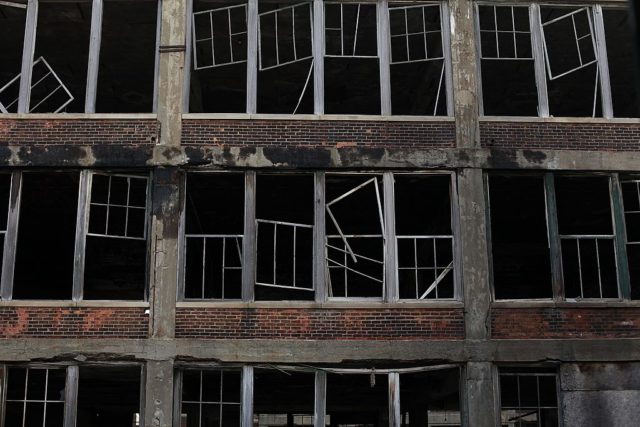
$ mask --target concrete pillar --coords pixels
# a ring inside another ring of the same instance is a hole
[[[166,360],[162,361],[151,361],[147,363],[146,371],[145,408],[144,423],[145,427],[171,427],[173,419],[173,389],[174,365],[172,360]]]
[[[471,0],[450,0],[449,5],[450,11],[451,49],[454,101],[454,110],[456,125],[456,139],[458,147],[479,147],[478,103],[477,96],[478,91],[477,68],[477,59],[475,43],[475,33],[473,17],[474,6]]]
[[[465,417],[466,425],[470,427],[496,427],[498,419],[495,402],[493,368],[491,362],[470,362],[466,365],[464,382],[465,386],[465,390],[466,412]]]
[[[161,34],[159,52],[158,95],[158,104],[157,113],[161,128],[160,145],[180,146],[182,102],[185,60],[186,40],[186,0],[163,0],[162,5]]]

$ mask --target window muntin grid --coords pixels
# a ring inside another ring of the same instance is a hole
[[[221,427],[240,423],[241,407],[241,371],[234,369],[213,369],[209,370],[187,370],[183,371],[181,407],[181,418],[184,419],[186,414],[186,405],[196,409],[197,417],[197,422],[189,421],[189,425],[196,425],[200,427],[211,427],[215,425]],[[210,389],[207,384],[213,375],[213,381],[218,381],[217,387]],[[229,410],[238,415],[236,420],[228,420]],[[231,393],[227,388],[232,387]],[[230,381],[237,381],[234,385]],[[189,393],[196,393],[190,397]]]
[[[192,41],[194,69],[199,70],[246,62],[247,14],[247,4],[242,4],[196,12],[192,14]],[[222,35],[215,36],[221,26]],[[232,23],[237,20],[237,27]],[[199,55],[198,51],[201,46],[202,50]],[[245,19],[237,19],[243,16]],[[222,41],[218,42],[219,37]]]
[[[529,25],[528,8],[524,6],[499,6],[479,5],[480,42],[480,59],[489,59],[528,60],[533,60],[531,44],[531,33]]]
[[[28,368],[8,367],[6,383],[10,385],[15,381],[21,381],[23,387],[19,387],[20,395],[7,395],[5,401],[5,422],[9,422],[9,405],[17,408],[22,404],[21,417],[21,425],[34,425],[34,418],[42,414],[42,427],[50,425],[61,425],[63,421],[66,379],[66,370],[59,368]],[[52,412],[54,407],[58,407],[56,412]],[[42,388],[35,387],[39,382]],[[61,390],[53,388],[62,386]],[[19,376],[22,371],[25,377]]]
[[[501,372],[499,374],[501,406],[501,423],[519,427],[530,426],[547,427],[558,423],[558,413],[556,373],[510,372]],[[515,396],[509,392],[514,386],[516,390]],[[510,383],[508,387],[506,382]]]
[[[377,49],[377,39],[368,42],[374,44],[368,48],[372,51],[362,51],[363,42],[361,35],[362,20],[371,17],[375,20],[377,13],[375,3],[356,3],[334,2],[325,2],[325,47],[324,52],[326,57],[363,58],[378,58]],[[339,26],[334,26],[332,16],[338,21]],[[375,26],[377,32],[377,23]]]
[[[391,52],[390,65],[444,59],[444,49],[440,16],[440,4],[428,4],[427,5],[389,6],[390,24]]]

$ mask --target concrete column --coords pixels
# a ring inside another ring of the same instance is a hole
[[[461,242],[463,291],[465,307],[465,337],[469,340],[481,340],[490,338],[490,319],[491,289],[489,279],[488,250],[487,244],[486,203],[482,169],[459,169],[458,178],[458,192],[460,215],[460,230]]]
[[[160,145],[179,146],[181,134],[181,121],[185,58],[186,42],[186,0],[163,0],[162,5],[161,18],[161,33],[159,51],[158,96],[158,102],[157,113],[161,128]]]
[[[174,365],[172,360],[166,360],[162,361],[151,361],[147,363],[145,380],[146,378],[144,421],[145,427],[171,427],[173,414],[173,387]]]
[[[449,4],[450,14],[451,49],[454,101],[454,111],[456,123],[456,139],[458,147],[479,147],[478,101],[477,96],[478,91],[477,68],[477,58],[475,44],[475,34],[473,16],[474,6],[471,0],[451,0]]]
[[[496,427],[498,419],[496,408],[494,390],[494,380],[492,364],[489,362],[469,362],[466,366],[464,379],[465,389],[466,413],[465,415],[466,425],[472,427]]]

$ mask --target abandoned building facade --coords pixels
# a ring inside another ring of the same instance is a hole
[[[0,0],[0,427],[207,427],[594,426],[636,426],[640,417],[640,123],[633,40],[626,2],[615,0],[510,1],[280,0]]]

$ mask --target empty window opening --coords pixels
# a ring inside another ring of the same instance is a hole
[[[541,7],[542,27],[542,37],[547,76],[547,86],[550,115],[561,116],[588,116],[595,117],[602,115],[600,92],[598,61],[598,52],[596,47],[591,12],[591,8],[570,9]]]
[[[84,105],[87,79],[87,62],[91,22],[91,3],[85,2],[68,3],[60,2],[40,2],[38,9],[37,33],[34,58],[44,58],[46,64],[50,66],[49,70],[37,68],[35,63],[31,84],[31,97],[29,105],[29,112],[57,112],[80,113],[84,112]],[[54,71],[52,75],[46,75],[47,71]],[[70,97],[74,98],[67,103]]]
[[[537,104],[538,104],[528,7],[510,6],[496,6],[478,5],[480,56],[482,83],[483,107],[485,115],[530,116],[538,115]],[[508,75],[508,79],[503,78]]]
[[[285,371],[277,369],[254,369],[253,408],[253,426],[258,427],[269,427],[310,426],[314,426],[315,392],[315,372],[305,372]]]
[[[79,370],[77,412],[77,419],[76,426],[81,427],[127,427],[136,426],[140,416],[141,369],[137,367],[80,366]]]
[[[333,426],[356,426],[381,427],[389,425],[389,396],[388,374],[377,374],[373,373],[345,375],[332,373],[327,373],[326,394],[326,414],[328,423]]]
[[[380,83],[377,38],[377,23],[376,4],[366,3],[347,3],[325,2],[325,112],[331,114],[380,114]]]
[[[5,405],[4,426],[15,426],[62,427],[64,423],[64,407],[66,376],[66,369],[56,369],[9,367],[7,371],[6,386],[7,391]]]
[[[186,193],[184,259],[184,298],[189,299],[241,299],[242,268],[242,253],[244,226],[244,176],[240,174],[195,174],[187,174],[187,189]]]
[[[640,179],[637,177],[629,176],[621,179],[621,184],[623,199],[628,262],[631,282],[631,299],[640,299]]]
[[[625,9],[603,9],[603,15],[612,99],[614,117],[638,117],[639,113],[638,86],[637,78],[638,74],[637,63],[634,53],[636,49],[636,43],[633,35],[629,10]]]
[[[188,427],[212,427],[235,426],[240,425],[241,405],[241,371],[237,369],[219,369],[217,370],[183,370],[182,375],[182,388],[180,413],[181,425]]]
[[[13,287],[13,299],[71,299],[72,293],[76,222],[79,184],[79,174],[75,172],[57,172],[53,173],[39,172],[26,172],[22,174],[20,209]]]
[[[556,378],[555,372],[519,368],[521,369],[500,369],[499,374],[500,400],[501,425],[549,427],[558,426],[558,408]]]
[[[96,113],[127,113],[150,112],[153,108],[156,33],[158,0],[132,2],[111,0],[104,3],[96,104]]]
[[[380,176],[362,175],[357,176],[341,175],[327,175],[326,182],[326,261],[329,280],[329,297],[370,297],[381,298],[384,294],[384,275],[385,269],[384,258],[385,248],[384,231],[383,200],[381,192],[382,180]]]
[[[313,269],[314,203],[314,181],[312,175],[275,175],[259,174],[257,178],[256,189],[257,270],[255,294],[257,300],[304,299],[313,300],[314,292],[312,277]]]
[[[84,288],[84,299],[144,299],[146,271],[147,229],[147,196],[148,178],[143,176],[104,174],[92,174],[89,208],[89,223],[86,244]]]
[[[444,45],[441,22],[441,9],[439,4],[417,5],[404,6],[389,6],[391,48],[390,73],[392,110],[394,114],[417,115],[447,115],[446,92],[446,72],[444,52],[449,47]]]
[[[11,184],[12,178],[10,174],[0,174],[0,260],[3,259],[6,236],[8,228],[8,219],[10,203],[11,189]]]
[[[192,18],[192,60],[193,66],[191,74],[190,112],[246,112],[247,14],[247,3],[224,3],[212,10],[210,2],[195,0]]]
[[[258,20],[258,63],[259,69],[257,87],[258,112],[271,113],[313,113],[314,106],[313,97],[313,16],[311,1],[293,4],[283,3],[268,3],[260,2]]]
[[[553,294],[552,287],[549,243],[547,227],[544,176],[489,176],[489,193],[493,270],[493,284],[496,299],[552,298]]]
[[[450,426],[462,425],[460,413],[459,382],[460,373],[458,369],[449,369],[440,371],[408,373],[399,374],[400,388],[400,426]]]
[[[445,299],[454,297],[454,283],[453,240],[450,190],[451,186],[451,179],[449,175],[410,175],[394,174],[396,236],[398,251],[398,282],[400,299]]]
[[[609,177],[581,177],[559,176],[555,178],[559,233],[562,249],[562,261],[565,296],[569,298],[618,298],[618,290],[615,249],[609,189],[610,183]]]
[[[22,1],[14,1],[10,4],[6,2],[0,5],[0,38],[3,42],[3,46],[0,52],[0,113],[17,112],[17,102],[19,95],[19,79],[14,78],[20,75],[21,69],[23,42],[26,13],[26,0]]]

